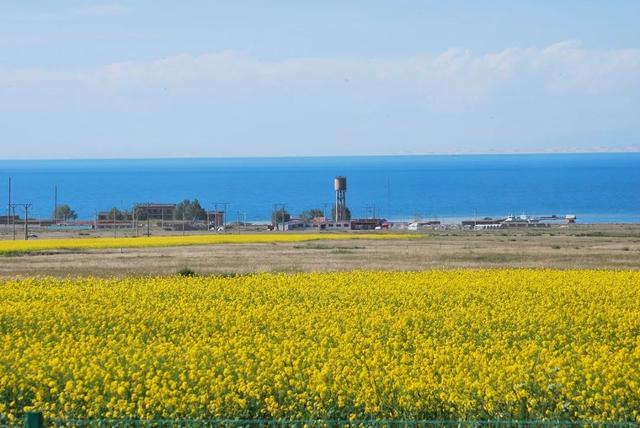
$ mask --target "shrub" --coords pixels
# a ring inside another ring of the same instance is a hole
[[[196,275],[195,271],[188,267],[185,267],[181,269],[177,272],[177,276],[190,277],[196,276]]]

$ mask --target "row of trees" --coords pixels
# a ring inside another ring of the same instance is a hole
[[[63,204],[57,206],[54,210],[53,214],[53,218],[57,220],[61,220],[65,221],[77,219],[77,213],[73,210],[67,204]]]
[[[206,220],[207,217],[206,212],[202,207],[197,198],[192,201],[186,199],[181,202],[177,204],[176,211],[176,219],[202,220]]]
[[[176,205],[175,219],[200,220],[206,220],[207,216],[206,212],[197,199],[191,200],[185,199]],[[77,214],[67,203],[56,207],[52,216],[58,220],[73,220],[77,218]],[[324,217],[324,210],[317,208],[304,211],[299,217],[306,222],[310,222],[315,218]],[[290,213],[285,210],[277,210],[272,213],[272,222],[275,224],[290,221],[291,217]],[[109,211],[109,218],[117,220],[125,220],[125,213],[115,207]],[[146,220],[146,213],[144,205],[135,205],[133,211],[138,213],[137,219],[142,220]],[[346,210],[347,220],[351,218],[351,211],[347,208]],[[335,220],[335,207],[331,210],[332,214],[331,218]]]
[[[204,220],[207,218],[206,212],[197,199],[191,201],[186,199],[176,205],[175,219]],[[53,219],[65,221],[77,219],[77,214],[68,204],[63,204],[55,207],[53,214]],[[127,214],[114,206],[109,212],[109,219],[124,220]],[[134,206],[133,211],[137,213],[136,218],[140,220],[146,220],[146,214],[145,205],[139,204]]]
[[[207,216],[206,212],[197,199],[191,200],[186,199],[176,204],[175,219],[180,220],[184,219],[187,220],[206,220]],[[139,204],[133,207],[136,214],[136,218],[140,220],[147,220],[147,212],[144,204]],[[170,221],[170,218],[166,219]],[[115,210],[115,208],[111,211]]]

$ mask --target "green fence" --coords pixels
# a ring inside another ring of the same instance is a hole
[[[263,419],[240,419],[194,420],[185,419],[169,420],[101,419],[45,419],[41,412],[31,412],[26,414],[22,424],[12,425],[17,427],[22,426],[26,428],[61,427],[105,427],[158,428],[163,427],[206,428],[341,428],[371,427],[376,428],[552,428],[556,427],[561,428],[639,428],[640,424],[632,422],[609,422],[605,423],[584,421],[496,420],[465,421],[453,420],[329,420],[325,419],[317,420],[285,420]],[[11,427],[6,423],[0,418],[0,428]]]

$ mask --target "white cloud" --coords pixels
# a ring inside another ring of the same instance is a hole
[[[124,91],[142,88],[169,88],[176,91],[205,94],[214,91],[232,92],[244,88],[257,89],[276,85],[313,86],[348,83],[372,85],[396,84],[405,85],[436,99],[463,100],[486,96],[503,86],[514,82],[524,89],[541,90],[564,94],[601,94],[619,90],[638,89],[640,85],[640,49],[604,50],[588,50],[572,40],[542,48],[508,49],[500,52],[478,55],[466,49],[450,49],[438,55],[427,55],[389,59],[355,58],[296,58],[281,60],[262,60],[236,52],[223,52],[198,55],[178,55],[150,61],[137,61],[115,63],[92,69],[69,71],[55,71],[38,69],[0,70],[0,85],[27,86],[68,85],[102,91]]]

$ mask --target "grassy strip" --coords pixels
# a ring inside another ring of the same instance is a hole
[[[23,255],[27,253],[48,250],[70,249],[68,250],[93,249],[167,247],[195,245],[208,245],[242,243],[283,243],[328,240],[381,239],[400,239],[415,238],[423,235],[408,234],[364,233],[353,234],[349,233],[340,234],[320,233],[265,234],[213,235],[172,236],[142,237],[114,238],[103,238],[89,239],[85,238],[20,241],[0,241],[0,255],[10,256]]]

